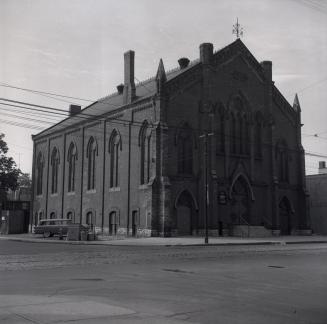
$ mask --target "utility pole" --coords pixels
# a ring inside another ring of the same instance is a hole
[[[208,173],[208,137],[214,135],[214,133],[210,133],[206,133],[199,136],[199,137],[204,139],[204,145],[205,153],[204,151],[205,169],[205,225],[205,244],[209,244],[208,231],[208,219],[209,199],[209,192]]]

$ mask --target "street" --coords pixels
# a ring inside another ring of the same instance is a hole
[[[80,245],[29,243],[2,240],[0,244],[0,323],[7,323],[105,323],[275,323],[327,323],[327,244],[305,244],[253,246],[124,246]]]

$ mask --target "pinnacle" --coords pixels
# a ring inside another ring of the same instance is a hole
[[[294,100],[293,105],[294,110],[299,111],[301,111],[301,109],[297,93],[296,92]]]
[[[163,63],[163,61],[164,60],[160,59],[158,68],[156,78],[157,79],[161,80],[161,82],[165,82],[167,80],[166,75],[165,69]]]

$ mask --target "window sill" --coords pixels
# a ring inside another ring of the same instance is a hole
[[[109,187],[109,192],[119,192],[120,191],[120,187],[111,187],[110,189]]]
[[[67,192],[68,197],[69,196],[71,196],[75,195],[75,191],[69,191],[71,192]]]
[[[86,191],[87,194],[91,194],[96,193],[96,189],[90,189]]]
[[[58,195],[58,193],[52,193],[51,192],[50,197],[57,197]]]

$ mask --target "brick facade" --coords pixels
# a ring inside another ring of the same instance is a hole
[[[156,235],[194,235],[203,233],[206,206],[205,173],[207,169],[208,197],[208,226],[211,234],[233,234],[233,226],[240,225],[262,226],[275,233],[290,234],[308,229],[307,208],[304,175],[304,153],[301,143],[301,111],[297,96],[293,106],[288,103],[273,84],[272,77],[272,64],[268,60],[259,64],[239,39],[214,54],[212,44],[207,43],[200,45],[200,60],[166,73],[161,60],[156,77],[134,85],[134,51],[125,52],[124,90],[102,99],[78,113],[33,137],[34,145],[33,180],[34,184],[33,207],[33,224],[37,223],[39,217],[49,217],[52,212],[58,217],[66,217],[69,212],[77,223],[87,223],[92,214],[92,223],[97,231],[105,234]],[[75,189],[68,193],[69,162],[68,151],[72,142],[76,148],[75,175]],[[58,178],[58,191],[51,194],[52,173],[51,154],[55,146],[59,153]],[[88,146],[91,137],[95,144],[94,169],[89,168]],[[37,194],[36,184],[42,170],[42,194]],[[94,189],[87,188],[90,175],[94,178]],[[207,138],[207,168],[205,166],[205,138]],[[112,186],[111,177],[118,177],[117,185]],[[41,155],[44,162],[38,169],[38,159]]]

